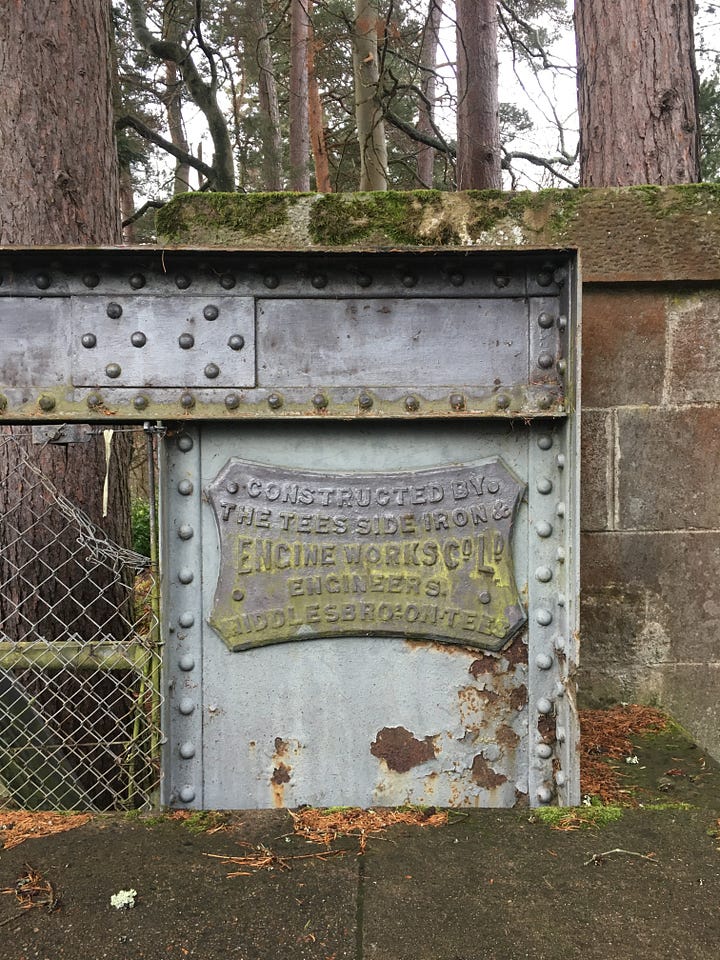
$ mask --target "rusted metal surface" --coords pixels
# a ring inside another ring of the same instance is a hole
[[[379,729],[375,740],[370,744],[370,751],[372,755],[384,761],[389,770],[401,773],[405,773],[414,767],[435,759],[436,751],[433,743],[434,739],[430,735],[419,741],[411,732],[402,727]]]
[[[498,650],[521,628],[526,618],[515,583],[512,555],[512,527],[524,486],[499,457],[472,464],[411,472],[366,474],[284,470],[232,458],[206,489],[219,531],[221,562],[210,623],[231,650],[242,651],[273,643],[329,636],[384,635],[432,640]]]

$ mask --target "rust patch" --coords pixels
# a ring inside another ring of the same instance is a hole
[[[528,647],[521,637],[517,637],[506,649],[502,651],[502,655],[508,662],[511,668],[520,664],[525,665],[528,661]]]
[[[288,750],[288,743],[284,739],[280,737],[276,737],[274,741],[275,751],[275,756],[278,757],[287,756]]]
[[[486,655],[481,658],[475,659],[470,666],[468,672],[476,679],[482,675],[499,673],[500,667],[500,659],[489,655]]]
[[[507,777],[496,772],[482,755],[478,754],[473,759],[471,771],[471,775],[474,782],[484,789],[491,790],[507,782]]]
[[[554,717],[548,716],[540,716],[537,727],[540,735],[545,743],[553,743],[556,738],[556,722]]]
[[[506,724],[500,724],[497,730],[496,736],[496,740],[499,745],[505,749],[511,750],[515,748],[520,741],[520,737],[511,727]]]
[[[281,762],[275,768],[271,779],[271,783],[278,786],[290,782],[291,774],[291,768]]]
[[[370,751],[373,756],[385,761],[389,769],[404,774],[412,768],[435,758],[436,755],[432,737],[427,737],[419,741],[413,734],[402,727],[382,728],[377,734],[376,739],[370,746]]]
[[[508,699],[511,710],[520,710],[526,705],[528,698],[527,689],[525,685],[520,685],[511,691]]]
[[[515,790],[515,801],[513,806],[516,808],[529,808],[529,799],[527,793],[523,792],[517,788]]]

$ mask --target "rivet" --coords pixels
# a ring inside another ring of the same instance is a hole
[[[553,796],[553,792],[551,788],[547,786],[541,786],[537,792],[537,797],[541,804],[549,804],[552,800]]]
[[[183,452],[188,452],[193,449],[194,443],[192,438],[188,433],[183,433],[178,437],[177,442],[177,448]]]
[[[232,599],[237,602],[243,601],[245,595],[243,590],[239,589],[232,590]]]
[[[229,337],[228,341],[228,345],[231,349],[235,351],[241,351],[245,344],[245,340],[243,336],[238,334],[236,334]]]
[[[453,272],[450,276],[450,282],[453,286],[458,287],[463,285],[465,281],[465,277],[463,273],[459,272]]]
[[[414,287],[417,283],[417,277],[413,274],[407,273],[402,276],[402,283],[406,288],[410,288]]]
[[[225,274],[220,277],[220,284],[224,289],[229,290],[234,288],[236,282],[235,277],[229,274]]]
[[[143,288],[145,286],[146,282],[145,276],[139,273],[137,273],[130,276],[129,281],[130,287],[136,290]]]
[[[557,561],[564,564],[566,557],[566,553],[564,547],[558,547],[556,554]]]
[[[193,713],[195,709],[195,703],[191,698],[187,697],[183,697],[179,702],[178,707],[179,712],[183,715],[187,716]]]
[[[538,447],[542,450],[547,450],[551,448],[553,444],[553,440],[551,436],[547,435],[543,435],[538,438],[537,443]]]
[[[552,492],[553,486],[552,481],[548,478],[543,477],[538,479],[536,487],[539,494],[546,495]]]
[[[183,787],[180,792],[180,800],[185,803],[191,803],[195,798],[196,794],[194,788],[188,785]]]
[[[188,524],[182,524],[178,529],[178,534],[179,538],[185,541],[192,539],[194,535],[194,530],[192,526]]]
[[[564,502],[558,502],[556,506],[556,513],[558,517],[564,517],[566,512],[566,506]]]
[[[180,757],[183,759],[192,759],[195,755],[195,747],[193,743],[188,740],[180,745],[179,750]],[[194,791],[193,793],[193,797],[189,799],[194,799]]]
[[[549,759],[552,755],[552,748],[549,744],[543,743],[539,743],[536,748],[536,753],[540,758],[545,759]]]
[[[41,395],[38,400],[38,404],[41,410],[48,412],[55,408],[56,402],[54,398],[50,396],[46,395]]]
[[[557,770],[555,774],[555,780],[556,784],[560,787],[564,786],[566,781],[565,773],[561,770]]]
[[[545,583],[552,581],[552,572],[550,568],[546,566],[541,566],[536,569],[535,574],[536,579],[540,582]]]
[[[546,329],[551,328],[554,323],[554,319],[553,315],[547,312],[541,312],[538,318],[538,323],[541,328]]]
[[[556,461],[558,469],[563,470],[566,465],[566,458],[564,454],[558,454]]]
[[[119,319],[122,315],[123,311],[121,305],[116,302],[111,302],[107,305],[106,312],[107,316],[111,319]]]
[[[450,405],[453,410],[458,411],[462,411],[465,407],[465,397],[461,394],[452,394],[449,399]]]
[[[184,611],[180,616],[178,620],[179,626],[185,629],[188,629],[194,626],[195,622],[195,618],[192,612],[188,611]]]
[[[194,574],[192,570],[186,567],[180,569],[177,574],[179,582],[182,584],[187,585],[193,582],[194,578]]]
[[[204,374],[206,378],[210,379],[214,379],[218,377],[220,373],[220,369],[218,365],[214,363],[210,363],[205,366],[204,370]]]
[[[495,273],[493,280],[494,284],[499,288],[503,288],[508,286],[510,282],[510,276],[504,272],[499,271]]]
[[[323,393],[319,393],[313,396],[312,401],[313,406],[318,410],[325,409],[328,405],[328,399]]]
[[[566,741],[567,736],[566,731],[564,727],[556,727],[556,738],[558,742],[562,743]]]
[[[404,403],[405,408],[408,412],[417,411],[419,408],[419,402],[417,398],[411,395],[406,397]]]
[[[97,407],[102,405],[102,397],[98,394],[93,393],[89,394],[86,400],[88,407],[93,408]]]
[[[547,410],[551,407],[552,403],[552,398],[546,395],[542,395],[538,400],[538,408],[542,410]]]
[[[358,400],[358,404],[361,410],[370,410],[373,406],[374,400],[372,396],[368,393],[363,392],[359,395]]]
[[[545,268],[538,273],[536,279],[539,286],[543,287],[547,287],[551,285],[553,281],[553,272],[551,269]]]
[[[40,289],[44,290],[49,288],[51,284],[51,279],[48,273],[39,273],[34,278],[36,286]]]
[[[565,607],[566,603],[566,599],[564,594],[563,593],[559,593],[557,597],[557,605],[562,608]]]
[[[538,366],[543,369],[548,369],[553,366],[554,360],[552,355],[546,352],[544,352],[539,355],[537,362]]]
[[[553,658],[550,654],[544,653],[539,653],[536,658],[536,665],[539,669],[543,670],[547,670],[551,669],[553,662]]]
[[[192,394],[185,392],[180,397],[180,405],[185,409],[192,409],[195,405],[195,399]]]
[[[327,276],[323,274],[315,274],[311,279],[311,283],[314,288],[318,289],[322,289],[326,287],[328,282]]]
[[[139,348],[145,346],[147,342],[147,338],[145,334],[140,331],[135,331],[131,336],[131,344],[135,347]]]
[[[93,273],[88,273],[83,276],[82,281],[85,286],[92,289],[98,286],[100,279],[98,275]]]
[[[189,333],[184,333],[179,336],[178,341],[180,347],[185,350],[190,349],[194,346],[195,341],[193,335]]]
[[[565,639],[562,635],[558,634],[554,639],[554,646],[556,651],[560,652],[564,651],[565,647]]]
[[[537,709],[540,714],[546,715],[551,713],[553,708],[552,702],[548,698],[542,697],[537,700]]]
[[[227,394],[224,401],[226,408],[231,409],[236,409],[240,404],[240,398],[238,394],[234,393],[229,393],[231,394]]]
[[[117,363],[114,362],[107,365],[105,369],[106,375],[110,378],[115,379],[120,376],[122,371],[121,366]]]
[[[485,605],[491,603],[491,596],[487,591],[483,591],[483,592],[479,594],[478,599],[480,603]]]
[[[137,410],[142,410],[146,408],[148,404],[148,399],[142,395],[137,395],[133,400],[133,405]]]
[[[179,481],[177,485],[177,489],[180,494],[184,496],[188,496],[192,494],[194,489],[193,483],[188,479],[184,479]]]
[[[495,402],[497,409],[503,410],[508,408],[510,404],[510,398],[505,395],[498,395]]]
[[[95,347],[97,343],[97,336],[91,333],[85,333],[81,338],[82,346],[88,349],[91,349]]]
[[[560,359],[557,363],[557,369],[560,374],[563,375],[566,373],[567,363],[565,359]]]
[[[540,521],[536,523],[535,527],[537,535],[542,538],[547,538],[551,536],[553,531],[552,525],[547,521]]]
[[[263,282],[266,287],[270,289],[274,289],[278,287],[279,283],[279,279],[276,275],[272,274],[268,274],[263,278]]]
[[[179,658],[178,663],[179,669],[184,672],[188,672],[192,671],[195,667],[195,658],[190,654],[184,654]]]
[[[206,306],[203,310],[203,314],[204,318],[208,321],[213,321],[217,319],[219,315],[219,308],[215,305],[211,304]]]
[[[226,484],[226,491],[231,494],[237,494],[239,490],[239,486],[237,482],[233,481],[228,481]]]
[[[271,393],[266,400],[268,404],[271,409],[276,410],[281,408],[283,404],[283,397],[276,393]]]
[[[175,278],[175,283],[178,289],[184,290],[190,287],[191,283],[191,279],[188,275],[182,274],[178,274]]]
[[[553,616],[551,611],[545,608],[541,608],[536,611],[535,617],[538,624],[542,626],[547,626],[551,624],[553,619]]]
[[[560,315],[558,319],[558,326],[561,331],[566,331],[568,321],[566,315]]]
[[[356,279],[359,286],[363,288],[366,288],[372,285],[372,277],[366,273],[359,273]]]
[[[489,480],[487,483],[487,491],[491,494],[497,494],[500,489],[500,483],[496,480]]]

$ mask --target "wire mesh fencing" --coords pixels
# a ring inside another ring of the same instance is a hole
[[[28,809],[72,809],[105,810],[151,807],[156,804],[159,773],[161,686],[157,579],[148,558],[119,546],[46,476],[27,428],[11,428],[0,433],[0,802]]]

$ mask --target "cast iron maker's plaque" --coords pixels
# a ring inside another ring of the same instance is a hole
[[[526,620],[514,579],[511,546],[513,522],[524,486],[499,457],[471,464],[384,474],[324,473],[278,468],[232,458],[206,488],[220,535],[220,569],[210,623],[233,652],[293,640],[373,634],[432,640],[494,650],[502,648]]]

